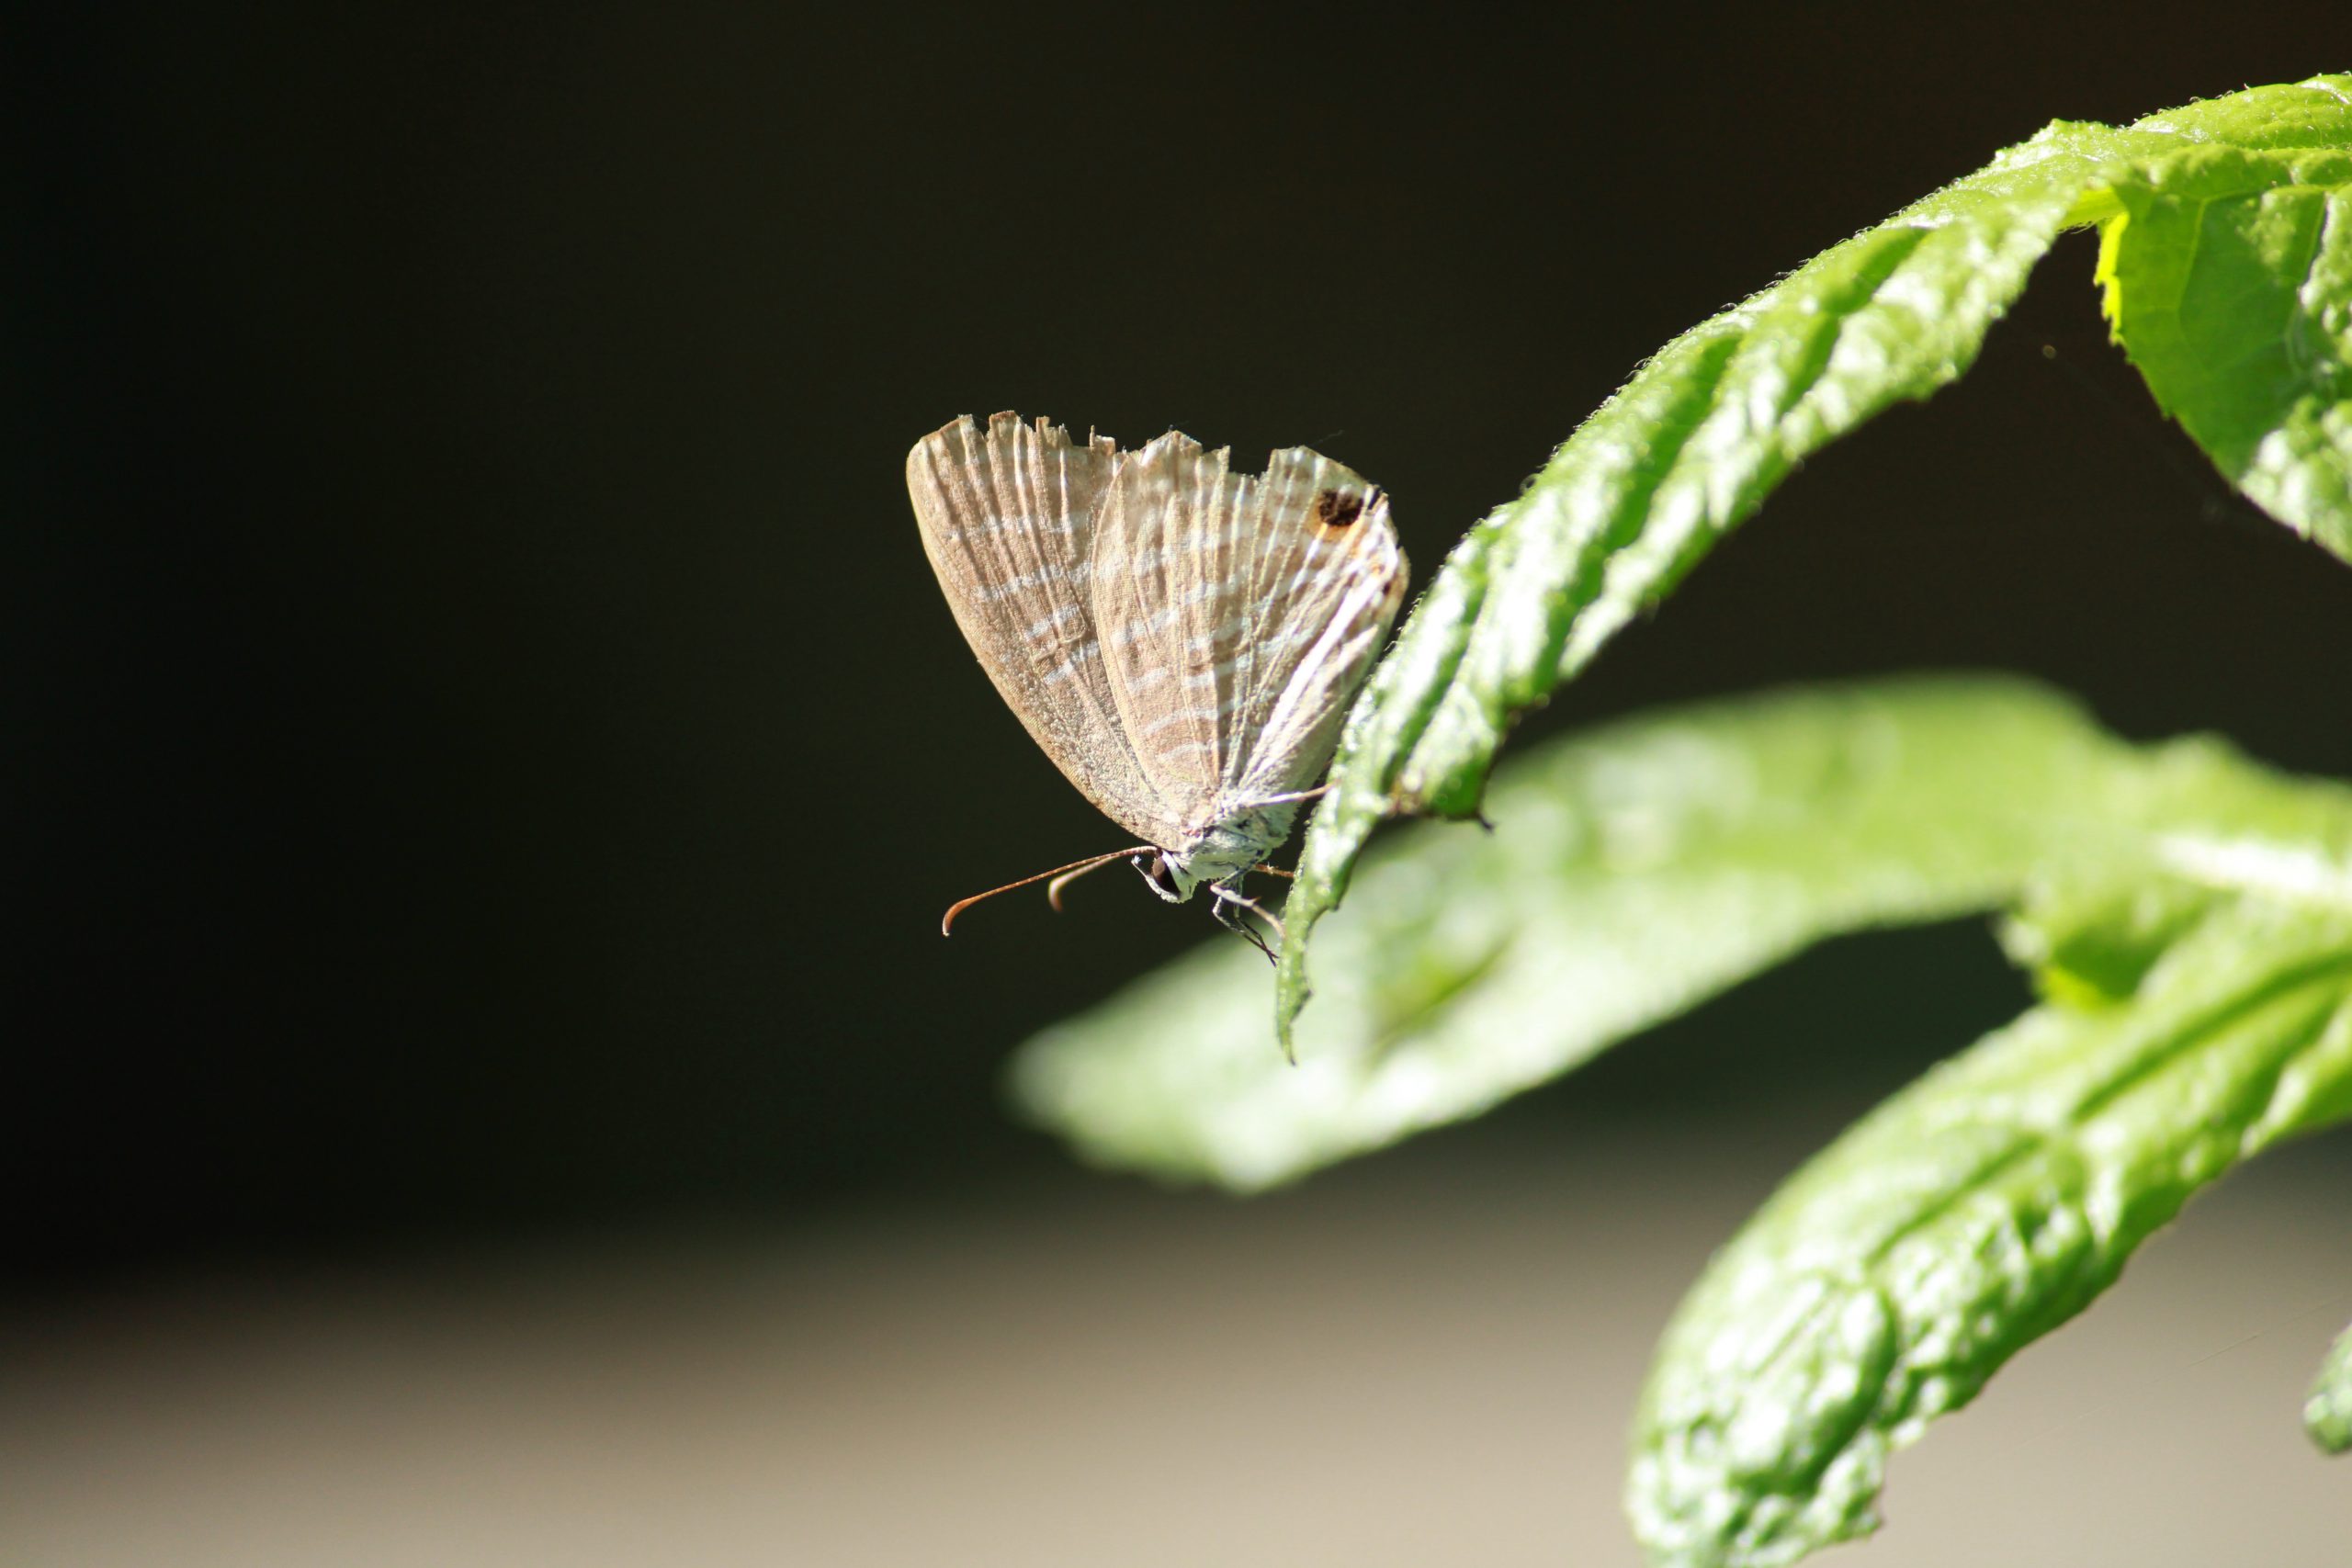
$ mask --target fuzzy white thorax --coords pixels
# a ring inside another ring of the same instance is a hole
[[[1259,866],[1287,840],[1300,805],[1294,800],[1249,808],[1215,824],[1182,847],[1163,851],[1160,857],[1166,867],[1166,882],[1146,876],[1154,892],[1169,902],[1186,902],[1201,886],[1230,886]]]

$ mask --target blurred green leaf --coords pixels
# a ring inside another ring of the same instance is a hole
[[[2352,1451],[2352,1328],[2347,1328],[2335,1342],[2323,1367],[2304,1409],[2307,1430],[2324,1451],[2335,1455]]]
[[[2134,748],[2103,734],[2071,703],[2019,680],[1944,677],[1770,694],[1645,716],[1529,750],[1497,777],[1491,835],[1420,826],[1366,857],[1364,906],[1330,924],[1329,1001],[1307,1017],[1298,1067],[1275,1050],[1257,956],[1237,944],[1211,945],[1028,1044],[1013,1077],[1023,1107],[1099,1162],[1249,1190],[1479,1111],[1834,932],[2004,908],[2003,941],[2036,975],[2046,1002],[1880,1110],[1798,1176],[1711,1269],[1668,1336],[1645,1405],[1628,1501],[1639,1533],[1664,1563],[1772,1565],[1871,1529],[1886,1459],[1937,1415],[1965,1403],[2009,1355],[2085,1306],[2196,1189],[2279,1137],[2352,1117],[2352,787],[2278,775],[2208,737]],[[2313,1431],[2332,1434],[2332,1393],[2313,1396]]]
[[[1285,1043],[1307,993],[1306,964],[1314,927],[1345,896],[1356,860],[1378,823],[1399,815],[1474,816],[1495,753],[1516,716],[1546,698],[1641,608],[1657,601],[1808,455],[1899,400],[1924,398],[1962,373],[2058,231],[2098,221],[2114,243],[2109,300],[2136,357],[2146,332],[2150,383],[2257,502],[2335,548],[2352,537],[2343,472],[2351,418],[2344,400],[2347,262],[2338,192],[2315,194],[2291,181],[2335,178],[2337,154],[2352,147],[2352,76],[2239,93],[2148,118],[2127,130],[2062,122],[1669,344],[1565,443],[1524,492],[1477,525],[1451,555],[1351,715],[1326,798],[1311,821],[1288,911],[1277,985],[1277,1027]],[[2228,254],[2210,265],[2180,247],[2192,219],[2217,213]],[[2199,355],[2230,356],[2227,373],[2201,374]]]
[[[1213,943],[1032,1041],[1015,1060],[1014,1089],[1024,1110],[1101,1163],[1251,1190],[1481,1111],[1836,932],[1945,918],[2026,899],[2011,939],[2125,989],[2130,961],[2086,958],[2097,946],[2130,947],[2092,919],[2116,879],[2174,889],[2147,898],[2196,903],[2218,888],[2346,883],[2329,853],[2352,847],[2352,800],[2344,790],[2279,778],[2209,740],[2137,750],[2101,734],[2072,703],[2027,682],[1989,677],[1916,679],[1770,694],[1647,716],[1533,750],[1506,767],[1490,797],[1493,834],[1425,826],[1399,834],[1367,859],[1363,906],[1331,922],[1324,954],[1326,1000],[1304,1020],[1299,1065],[1283,1060],[1263,1010],[1263,962],[1238,942]]]
[[[2041,1006],[1883,1106],[1795,1177],[1714,1261],[1669,1330],[1644,1400],[1627,1500],[1636,1532],[1658,1563],[1710,1567],[1787,1564],[1822,1545],[1870,1532],[1888,1452],[1913,1440],[1931,1418],[1967,1403],[2007,1357],[2082,1309],[2115,1279],[2131,1252],[2202,1185],[2277,1139],[2352,1116],[2352,909],[2243,897],[2216,904],[2151,965],[2128,1006]]]
[[[1987,678],[1776,694],[1643,717],[1537,750],[1510,766],[1491,795],[1492,835],[1421,826],[1382,846],[1366,866],[1363,908],[1332,924],[1324,953],[1325,1001],[1306,1020],[1298,1065],[1284,1060],[1263,1009],[1264,962],[1238,943],[1214,943],[1030,1043],[1016,1061],[1015,1088],[1025,1109],[1101,1162],[1248,1190],[1488,1107],[1830,934],[1874,924],[1933,919],[1999,904],[2096,808],[2097,790],[2129,756],[2060,697],[2025,683]]]

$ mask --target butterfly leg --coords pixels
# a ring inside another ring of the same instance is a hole
[[[1222,885],[1211,885],[1212,909],[1220,923],[1249,940],[1272,963],[1276,958],[1274,948],[1240,915],[1243,910],[1256,915],[1271,928],[1279,941],[1285,933],[1279,919],[1257,903],[1232,888]]]
[[[1328,784],[1306,790],[1291,792],[1256,798],[1247,803],[1252,808],[1283,804],[1292,804],[1318,799],[1329,793],[1334,786]]]
[[[1272,962],[1277,961],[1275,953],[1263,936],[1228,907],[1227,901],[1222,898],[1212,898],[1212,910],[1220,924],[1248,941]]]

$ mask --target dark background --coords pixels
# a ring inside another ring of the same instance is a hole
[[[900,477],[906,446],[955,414],[1012,408],[1140,440],[1176,425],[1250,461],[1305,441],[1387,485],[1422,583],[1450,544],[1666,338],[2057,117],[2121,120],[2191,98],[2346,65],[2352,32],[2334,8],[1982,19],[1890,31],[1885,9],[1589,16],[1063,8],[893,14],[858,5],[814,28],[787,7],[498,8],[454,20],[382,6],[88,20],[15,45],[23,243],[8,247],[17,509],[6,537],[6,1034],[19,1068],[6,1114],[19,1282],[70,1281],[209,1257],[291,1254],[682,1216],[786,1214],[1001,1179],[1091,1181],[1000,1112],[993,1074],[1020,1038],[1213,931],[1116,877],[1080,888],[1077,919],[1012,899],[936,935],[948,899],[1117,841],[1007,716],[963,647],[919,549]],[[1967,380],[1822,457],[1537,723],[1543,728],[1762,683],[1932,666],[2007,667],[2073,687],[2133,736],[2215,728],[2286,767],[2352,774],[2341,669],[2352,574],[2233,497],[2104,344],[2082,237],[2064,243]],[[1835,945],[1453,1139],[1764,1100],[1822,1134],[2022,1000],[1975,924]]]

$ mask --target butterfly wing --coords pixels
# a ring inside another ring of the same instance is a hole
[[[1094,805],[1138,838],[1164,847],[1180,841],[1184,824],[1155,789],[1128,739],[1112,687],[1090,597],[1094,519],[1116,465],[1115,445],[1102,436],[1076,446],[1064,430],[1039,420],[1032,427],[1010,413],[993,416],[984,432],[967,416],[916,443],[906,464],[909,489],[927,554],[966,637],[1000,694],[1046,754]]]
[[[1231,474],[1227,455],[1172,433],[1119,459],[1097,517],[1091,588],[1111,692],[1145,779],[1193,833],[1268,795],[1306,788],[1329,761],[1347,704],[1401,603],[1405,570],[1383,495],[1350,469],[1300,447],[1277,454],[1265,479]]]
[[[1351,698],[1383,644],[1405,597],[1409,567],[1397,541],[1385,493],[1343,466],[1300,446],[1274,453],[1260,487],[1261,503],[1250,571],[1248,609],[1252,661],[1235,727],[1250,744],[1227,750],[1221,782],[1227,810],[1307,788],[1321,775],[1333,752]]]
[[[1254,498],[1248,481],[1228,472],[1226,451],[1207,452],[1188,437],[1172,433],[1121,457],[1100,512],[1093,547],[1091,592],[1110,687],[1145,775],[1188,829],[1212,822],[1233,694],[1248,630],[1238,613],[1239,557],[1247,535],[1246,513]]]

